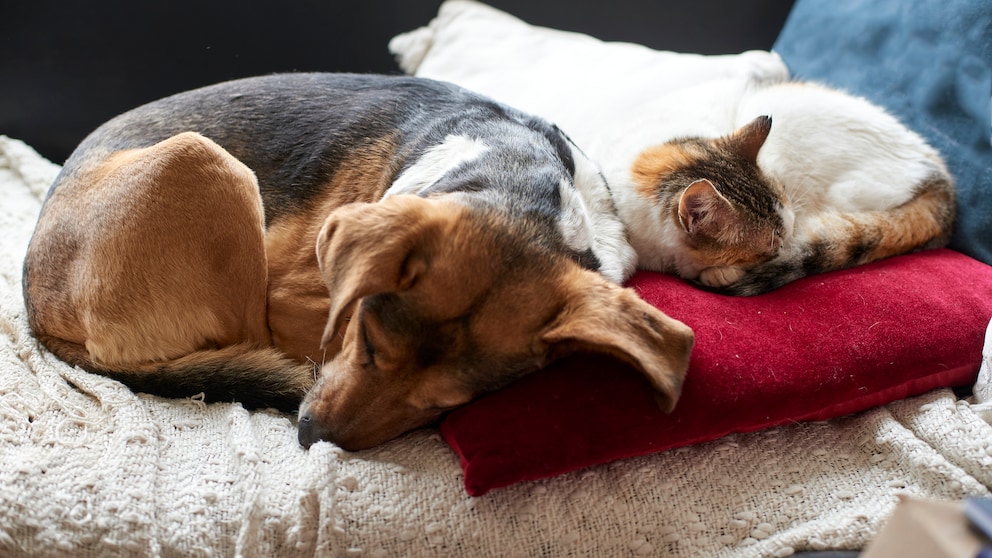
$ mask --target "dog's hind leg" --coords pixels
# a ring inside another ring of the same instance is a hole
[[[147,148],[117,152],[96,165],[84,166],[62,179],[47,202],[25,263],[26,294],[32,325],[41,340],[54,339],[84,348],[86,353],[65,360],[89,361],[92,367],[122,369],[175,360],[200,350],[239,345],[265,347],[271,344],[266,315],[266,257],[264,243],[264,216],[256,179],[251,170],[211,140],[194,133],[183,133]]]

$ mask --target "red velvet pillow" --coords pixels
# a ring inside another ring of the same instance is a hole
[[[696,343],[681,399],[673,413],[666,415],[656,408],[647,381],[629,367],[604,355],[575,355],[449,414],[440,426],[443,436],[460,457],[468,494],[477,495],[524,480],[539,479],[599,463],[711,440],[732,432],[746,432],[794,421],[820,420],[855,412],[941,387],[972,384],[980,364],[984,332],[992,314],[992,267],[950,250],[941,249],[893,258],[848,270],[805,278],[766,295],[740,299],[701,291],[671,276],[640,272],[628,283],[647,301],[695,329]]]

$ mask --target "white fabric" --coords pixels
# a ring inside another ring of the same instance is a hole
[[[741,92],[753,81],[776,81],[789,78],[788,68],[775,52],[750,51],[734,55],[711,56],[655,50],[632,43],[602,41],[587,35],[531,25],[509,14],[473,0],[446,0],[428,25],[392,38],[389,47],[403,71],[411,75],[453,82],[556,123],[593,159],[598,162],[610,186],[629,189],[629,166],[634,157],[644,149],[680,135],[716,137],[728,132],[732,127]]]
[[[116,382],[64,365],[36,343],[28,331],[21,293],[21,260],[45,191],[57,168],[19,141],[0,137],[0,556],[313,556],[603,556],[652,555],[727,557],[786,556],[796,549],[858,548],[867,542],[902,494],[945,500],[987,494],[992,483],[992,429],[946,389],[839,420],[787,426],[587,469],[547,480],[525,483],[472,499],[464,493],[459,462],[433,429],[419,431],[370,451],[350,454],[322,442],[305,451],[298,446],[292,417],[272,412],[247,412],[238,405],[136,396]]]
[[[426,26],[394,37],[388,46],[402,69],[408,74],[454,82],[526,111],[543,116],[557,123],[585,150],[603,136],[619,139],[619,134],[628,132],[632,124],[649,130],[657,120],[655,107],[666,106],[665,95],[712,80],[734,78],[765,80],[778,80],[788,78],[788,69],[777,54],[763,51],[750,51],[736,55],[711,56],[655,50],[632,43],[602,41],[587,35],[531,25],[511,15],[474,0],[447,0],[441,5],[437,17]]]

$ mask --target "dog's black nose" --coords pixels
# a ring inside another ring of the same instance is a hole
[[[301,446],[307,449],[315,442],[319,440],[318,430],[311,414],[305,414],[299,417],[298,426],[298,440]]]

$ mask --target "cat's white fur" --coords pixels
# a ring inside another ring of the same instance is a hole
[[[626,223],[641,268],[671,272],[715,286],[725,286],[744,274],[723,270],[700,277],[705,268],[690,260],[680,245],[684,233],[676,220],[661,215],[659,206],[638,194],[630,169],[643,147],[681,137],[719,137],[730,133],[761,115],[772,116],[772,129],[758,155],[758,164],[764,173],[784,185],[787,202],[780,212],[787,228],[781,253],[784,258],[800,249],[811,236],[821,235],[839,214],[894,208],[910,200],[916,188],[938,169],[946,173],[937,152],[881,108],[861,98],[815,84],[788,82],[760,86],[747,80],[734,79],[708,82],[667,96],[652,108],[665,114],[664,127],[648,130],[632,125],[622,141],[589,146],[589,153],[602,162],[622,219]]]

